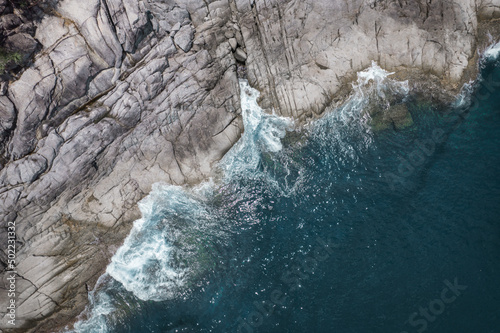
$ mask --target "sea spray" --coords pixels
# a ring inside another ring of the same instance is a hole
[[[138,204],[142,214],[142,218],[136,221],[129,235],[113,257],[107,269],[107,273],[122,284],[128,290],[142,300],[154,300],[159,301],[175,297],[178,292],[185,284],[190,269],[180,264],[173,266],[174,249],[172,245],[176,231],[172,224],[181,223],[187,228],[195,228],[198,221],[202,220],[208,214],[200,203],[190,197],[184,189],[177,186],[162,184],[154,184],[151,193]]]
[[[398,286],[421,286],[423,280],[430,294],[442,277],[443,270],[455,269],[457,261],[468,271],[476,271],[478,262],[490,267],[498,263],[494,241],[479,244],[462,242],[472,234],[478,239],[488,240],[495,225],[495,194],[478,184],[495,184],[494,171],[498,161],[489,153],[498,147],[493,139],[499,135],[482,136],[493,128],[499,112],[491,112],[485,117],[479,112],[472,112],[482,126],[470,126],[470,133],[454,133],[450,138],[450,145],[431,149],[435,155],[427,159],[406,178],[419,190],[402,193],[392,191],[378,175],[397,167],[401,156],[409,159],[420,145],[412,145],[415,139],[423,142],[434,129],[443,125],[440,111],[407,102],[415,117],[415,126],[407,130],[373,132],[364,117],[370,118],[363,111],[369,108],[384,108],[394,100],[390,87],[405,86],[389,77],[379,80],[375,77],[356,83],[360,91],[353,91],[351,102],[309,125],[310,136],[298,139],[295,132],[279,141],[280,150],[275,152],[255,144],[247,161],[253,162],[227,178],[221,177],[217,184],[209,187],[209,191],[199,195],[187,190],[188,198],[197,201],[211,218],[202,223],[174,223],[178,225],[199,225],[216,220],[237,226],[228,237],[237,241],[226,248],[231,255],[229,268],[211,277],[194,293],[165,302],[119,301],[121,295],[131,295],[117,282],[94,293],[96,307],[102,302],[109,304],[99,317],[104,325],[87,328],[86,332],[234,332],[238,329],[237,316],[255,319],[266,297],[280,290],[280,275],[288,270],[303,274],[292,264],[310,253],[312,243],[318,235],[332,237],[341,247],[332,254],[330,260],[304,282],[295,294],[277,295],[287,297],[287,303],[264,320],[259,331],[299,331],[308,328],[318,331],[323,327],[364,332],[376,327],[397,331],[405,330],[405,320],[414,307],[410,290]],[[294,180],[291,162],[304,167],[305,179],[296,192],[284,197],[269,180],[283,187],[283,174]],[[455,324],[454,316],[450,321],[443,317],[433,323],[435,329],[443,331],[452,326],[456,330],[471,321]],[[490,303],[481,310],[487,315],[468,326],[495,327],[489,315]],[[487,281],[480,276],[476,286],[489,286],[485,290],[491,294],[495,280]],[[404,91],[396,97],[397,104],[404,100]],[[475,160],[474,152],[482,152],[483,159]],[[469,228],[482,222],[483,214],[487,220],[481,227]],[[477,138],[471,147],[471,133]],[[448,265],[443,266],[441,258],[447,258]],[[183,288],[187,288],[191,278],[187,278]],[[188,268],[186,277],[195,272]],[[173,259],[168,266],[176,268]],[[132,310],[125,316],[128,304]],[[421,274],[413,268],[422,267]],[[192,263],[182,268],[197,266]],[[481,307],[481,298],[475,305]]]

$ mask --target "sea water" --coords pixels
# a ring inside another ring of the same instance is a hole
[[[295,126],[292,120],[263,112],[257,104],[258,93],[243,80],[240,84],[245,133],[220,163],[217,178],[192,189],[156,183],[151,193],[139,204],[142,214],[90,296],[90,305],[74,328],[75,332],[375,332],[499,332],[500,320],[500,68],[496,44],[485,52],[481,76],[475,84],[469,84],[451,107],[442,109],[408,95],[408,83],[391,80],[391,74],[375,64],[359,74],[351,97],[343,106],[327,111],[325,116],[302,127]],[[413,125],[401,130],[372,131],[368,108],[386,108],[390,96],[406,104],[413,118]]]

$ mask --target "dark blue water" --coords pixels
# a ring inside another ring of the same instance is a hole
[[[205,217],[210,216],[211,228],[221,229],[213,235],[198,234],[193,244],[203,248],[203,266],[182,291],[164,301],[141,301],[112,280],[105,293],[118,310],[104,318],[108,332],[378,332],[500,332],[500,83],[500,67],[498,62],[485,65],[482,84],[475,85],[472,104],[448,109],[434,107],[421,99],[410,97],[404,100],[413,117],[414,125],[400,132],[392,129],[374,133],[364,130],[358,121],[327,116],[301,131],[289,131],[282,141],[284,147],[279,151],[261,150],[257,171],[236,173],[230,180],[219,184],[202,202]],[[176,224],[174,230],[181,230],[193,220],[157,206],[156,217]],[[173,260],[172,266],[183,268],[191,263]],[[200,256],[199,248],[189,252]]]

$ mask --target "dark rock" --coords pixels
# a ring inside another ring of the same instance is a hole
[[[24,33],[19,33],[8,37],[5,43],[6,48],[12,52],[18,52],[22,54],[24,60],[28,59],[36,50],[39,44],[33,37],[28,34]]]
[[[21,20],[17,15],[13,14],[9,14],[5,15],[0,16],[0,29],[11,30],[12,30],[20,25],[21,25],[22,21]]]
[[[412,125],[413,125],[413,119],[406,105],[402,103],[390,107],[386,110],[380,110],[372,114],[371,121],[371,125],[374,131],[381,131],[386,129],[393,128],[397,130],[402,130]]]
[[[4,13],[8,7],[8,1],[6,0],[0,0],[0,14],[4,14]]]
[[[397,130],[401,130],[410,126],[413,125],[413,119],[410,113],[406,104],[399,104],[389,108],[387,112],[389,117]]]
[[[17,33],[24,33],[34,36],[36,29],[36,27],[34,23],[32,22],[29,22],[22,24],[14,30]]]

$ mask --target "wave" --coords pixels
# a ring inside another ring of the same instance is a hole
[[[113,257],[106,272],[141,300],[149,300],[160,301],[172,298],[178,293],[178,289],[185,285],[189,269],[184,263],[180,262],[175,263],[175,249],[173,245],[180,228],[198,230],[209,214],[203,207],[201,202],[190,197],[188,192],[181,187],[163,184],[154,184],[151,193],[138,204],[142,214],[142,218],[134,222],[131,232]]]
[[[163,301],[175,298],[188,292],[196,283],[202,273],[214,267],[217,254],[211,251],[215,243],[221,243],[231,227],[230,223],[214,211],[209,208],[206,202],[213,199],[216,185],[210,180],[194,188],[188,188],[161,183],[153,184],[150,194],[138,203],[143,218],[134,222],[131,232],[111,260],[105,275],[120,283],[126,290],[142,301]],[[258,91],[250,87],[243,79],[240,83],[242,114],[245,130],[240,140],[225,156],[218,165],[224,174],[222,182],[227,183],[245,177],[249,178],[264,174],[261,167],[263,153],[278,153],[282,148],[281,140],[289,130],[293,130],[293,120],[266,113],[257,105]],[[106,290],[117,287],[113,283],[113,287],[103,287],[101,291],[89,294],[90,304],[86,311],[88,318],[75,324],[73,332],[109,332],[106,323],[116,309]]]
[[[488,47],[486,49],[483,54],[483,57],[489,60],[495,60],[499,58],[500,54],[500,42],[499,42],[495,44],[492,44]]]
[[[476,92],[480,89],[482,84],[485,83],[485,79],[482,73],[486,67],[494,64],[500,57],[500,42],[496,43],[493,43],[488,46],[480,56],[479,66],[482,71],[480,72],[478,76],[475,80],[471,80],[463,85],[460,92],[452,105],[452,109],[456,110],[464,110],[469,109],[473,102],[473,97]]]
[[[242,110],[242,115],[244,127],[244,133],[240,139],[224,157],[220,162],[226,179],[232,179],[236,175],[256,171],[261,161],[261,152],[272,152],[276,153],[282,149],[281,139],[283,139],[287,131],[292,130],[294,126],[293,122],[290,118],[280,117],[273,114],[266,114],[260,107],[257,102],[259,96],[259,92],[249,86],[248,82],[244,80],[240,80],[240,94]]]
[[[239,223],[254,223],[250,220],[241,222],[230,221],[227,217],[227,207],[214,208],[211,204],[227,192],[238,201],[249,195],[251,210],[259,204],[252,195],[256,190],[252,187],[257,183],[268,191],[274,191],[272,197],[296,195],[307,177],[307,154],[313,149],[308,142],[318,143],[327,163],[333,164],[348,160],[357,160],[358,151],[370,146],[372,138],[369,108],[386,108],[395,101],[401,101],[409,93],[408,83],[390,79],[391,73],[384,70],[373,61],[372,66],[358,74],[358,80],[353,85],[353,93],[344,105],[309,125],[306,136],[312,140],[303,141],[304,134],[289,137],[285,135],[294,130],[294,122],[290,119],[264,112],[257,103],[259,92],[249,86],[248,82],[240,80],[240,91],[244,132],[239,140],[217,165],[223,174],[218,184],[210,180],[194,188],[189,188],[160,183],[154,184],[151,193],[138,204],[143,217],[135,222],[129,235],[113,257],[102,279],[106,281],[89,294],[90,304],[85,312],[87,318],[75,324],[73,332],[106,332],[119,314],[120,303],[114,299],[119,291],[112,296],[112,290],[124,289],[140,301],[166,301],[185,295],[199,285],[203,275],[217,266],[218,254],[210,249],[223,246]],[[245,182],[251,183],[245,188]],[[122,301],[130,304],[134,301]],[[352,137],[360,136],[359,140]]]
[[[310,127],[311,136],[327,150],[336,149],[329,155],[338,160],[347,159],[357,161],[360,153],[370,148],[373,142],[373,136],[372,115],[378,112],[387,110],[392,105],[405,102],[409,92],[409,86],[408,81],[398,81],[391,78],[394,73],[386,71],[373,61],[371,66],[357,74],[357,81],[352,84],[353,92],[342,106],[334,110],[328,110],[324,117],[312,123]]]

